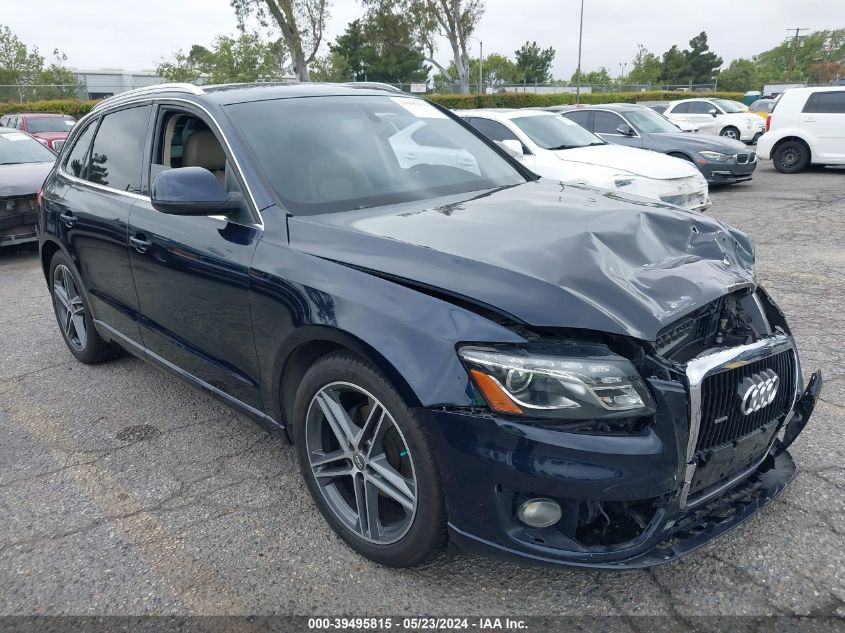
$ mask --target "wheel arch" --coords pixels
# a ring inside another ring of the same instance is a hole
[[[779,147],[785,143],[791,141],[795,141],[802,144],[808,152],[809,162],[812,163],[813,155],[812,149],[809,143],[803,138],[794,134],[790,134],[784,136],[776,141],[773,145],[770,151],[770,157],[772,157]]]
[[[50,264],[56,252],[63,250],[57,241],[48,238],[44,240],[40,247],[40,256],[42,268],[46,281],[49,283]]]
[[[288,439],[292,442],[292,434],[287,423],[291,416],[291,411],[297,387],[305,373],[319,358],[336,351],[348,351],[362,357],[375,365],[386,377],[410,407],[421,407],[420,399],[399,371],[379,352],[369,344],[350,333],[343,330],[327,326],[312,325],[299,328],[283,348],[277,355],[274,374],[278,378],[274,381],[277,386],[274,396],[273,409],[284,425]]]

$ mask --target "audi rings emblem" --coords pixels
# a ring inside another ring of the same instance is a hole
[[[743,379],[738,388],[738,395],[740,399],[740,409],[743,415],[749,415],[767,406],[773,402],[777,394],[779,383],[779,377],[774,371],[768,369]]]

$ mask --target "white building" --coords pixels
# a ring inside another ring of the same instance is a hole
[[[84,100],[89,99],[100,99],[136,88],[162,83],[167,80],[156,74],[154,70],[130,71],[112,68],[103,68],[98,70],[91,70],[69,69],[76,74],[79,85],[79,98]]]

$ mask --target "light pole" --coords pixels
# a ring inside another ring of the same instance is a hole
[[[578,58],[576,74],[577,77],[576,82],[576,104],[580,103],[581,72],[581,60],[582,44],[583,24],[584,0],[581,0],[579,32],[578,53]]]

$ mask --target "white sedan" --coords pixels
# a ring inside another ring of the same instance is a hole
[[[573,184],[584,184],[598,188],[613,189],[675,205],[691,211],[702,211],[710,206],[710,201],[707,182],[696,167],[687,161],[651,151],[607,143],[572,121],[549,112],[530,110],[480,109],[455,111],[458,115],[487,137],[504,147],[538,175]]]
[[[765,131],[765,121],[760,117],[747,111],[747,107],[740,103],[724,99],[714,99],[694,98],[671,102],[663,114],[674,123],[684,123],[697,125],[701,133],[722,136],[747,143],[756,141]]]

